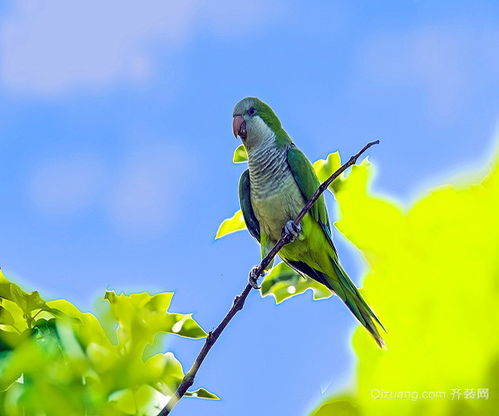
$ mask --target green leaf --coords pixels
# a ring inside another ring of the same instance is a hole
[[[313,167],[318,178],[321,183],[328,179],[337,169],[341,167],[341,163],[340,156],[338,152],[334,152],[329,154],[326,159],[321,159],[314,162]],[[336,178],[328,188],[333,193],[337,192],[341,186],[344,177],[342,173],[337,179]]]
[[[340,218],[336,226],[362,253],[367,262],[367,271],[362,286],[362,294],[387,329],[384,335],[387,351],[380,350],[364,328],[360,327],[355,331],[352,341],[356,357],[356,371],[349,386],[354,394],[344,407],[357,410],[341,413],[337,403],[343,397],[336,395],[313,416],[325,416],[341,414],[369,416],[386,415],[486,415],[499,414],[499,397],[492,392],[499,392],[499,340],[497,336],[499,295],[498,284],[499,258],[499,163],[492,167],[487,177],[480,181],[430,190],[410,207],[401,210],[401,204],[373,194],[369,190],[373,167],[366,161],[354,168],[335,196],[339,204]],[[478,400],[478,389],[490,392],[490,398]],[[470,389],[475,395],[466,400],[463,393]],[[453,396],[453,390],[457,390],[462,394]],[[428,393],[440,394],[431,398]]]
[[[164,331],[184,337],[199,339],[197,338],[205,338],[207,334],[199,325],[196,321],[191,318],[192,314],[187,314],[169,313],[165,320],[165,327],[172,328]]]
[[[246,229],[246,224],[241,210],[237,210],[232,217],[224,220],[219,227],[216,234],[215,239],[218,239],[228,234],[245,229]]]
[[[127,295],[107,292],[103,301],[108,311],[100,322],[95,315],[82,312],[66,300],[58,300],[45,303],[37,292],[27,293],[0,274],[0,292],[7,296],[0,299],[0,414],[9,406],[8,416],[28,414],[49,414],[55,416],[64,416],[68,414],[82,414],[112,416],[157,414],[174,394],[184,376],[182,366],[172,353],[156,354],[149,358],[147,348],[158,341],[158,335],[169,333],[192,338],[201,338],[207,335],[190,314],[170,313],[168,309],[174,293],[162,293],[154,295],[139,293]],[[202,389],[189,393],[193,397],[217,399],[216,395]],[[109,337],[104,330],[103,324],[117,334],[115,338]]]
[[[27,304],[27,300],[28,294],[21,289],[16,285],[6,280],[1,271],[0,272],[0,299],[6,299],[14,302],[20,306],[25,311]]]
[[[248,158],[247,152],[245,147],[241,144],[235,149],[233,157],[233,163],[240,163],[247,162]]]
[[[182,366],[172,353],[169,352],[164,354],[157,354],[147,360],[145,364],[146,369],[146,373],[150,379],[148,382],[159,391],[166,395],[172,395],[176,391],[184,376]]]
[[[347,399],[342,399],[338,398],[336,399],[330,400],[320,405],[310,416],[333,416],[331,415],[340,416],[359,416],[362,414],[357,406],[351,401]]]
[[[332,296],[332,292],[323,285],[307,277],[303,277],[283,262],[281,262],[271,269],[264,279],[261,285],[261,293],[262,297],[269,296],[273,296],[277,304],[289,298],[302,293],[310,289],[313,293],[314,300],[324,299]]]
[[[0,270],[0,299],[4,298],[12,300],[11,297],[10,291],[10,287],[12,283],[6,279],[1,269]]]
[[[167,311],[174,293],[163,293],[156,295],[150,295],[146,293],[133,294],[129,295],[122,294],[118,295],[112,291],[107,291],[105,297],[111,305],[111,310],[118,323],[117,333],[119,344],[127,344],[129,348],[133,349],[143,350],[147,344],[153,344],[155,338],[158,333],[164,332],[192,338],[201,338],[207,335],[205,331],[193,320],[189,314],[172,314]]]
[[[34,316],[42,310],[46,310],[50,309],[46,306],[46,302],[42,300],[38,292],[36,291],[28,293],[23,290],[17,285],[8,281],[0,269],[0,298],[2,305],[6,311],[5,314],[11,314],[12,320],[9,324],[20,331],[24,329],[26,326],[31,327]]]
[[[10,350],[14,348],[21,343],[30,336],[30,332],[26,327],[24,331],[16,331],[13,327],[6,325],[0,330],[0,351],[5,350]]]
[[[189,397],[193,397],[200,398],[216,400],[220,400],[220,398],[216,395],[210,392],[203,388],[201,388],[197,390],[192,392],[187,392],[185,395]]]
[[[65,300],[57,300],[53,301],[47,302],[47,307],[53,311],[55,316],[61,318],[72,319],[73,324],[75,324],[75,331],[77,331],[79,338],[87,345],[94,343],[106,347],[111,345],[110,341],[96,316],[90,313],[84,313],[69,302]],[[116,322],[113,321],[112,325],[115,326]]]
[[[18,304],[13,301],[4,298],[2,301],[2,306],[6,313],[7,313],[12,317],[13,321],[9,326],[16,330],[19,334],[28,328],[28,324],[25,313]]]
[[[47,359],[49,352],[54,350],[54,343],[50,342],[45,342],[41,338],[37,339],[27,337],[26,341],[17,346],[14,353],[10,354],[6,360],[2,369],[2,377],[0,377],[0,391],[6,389],[10,386],[27,370],[38,371],[42,368]],[[31,332],[29,329],[27,332]]]
[[[38,291],[34,291],[25,297],[26,301],[26,311],[30,312],[34,310],[42,309],[44,307],[46,303],[41,298]]]
[[[44,319],[40,319],[36,321],[31,331],[34,338],[42,338],[46,336],[58,337],[57,332],[56,326],[56,322],[54,318],[48,320]]]
[[[117,391],[111,394],[109,399],[116,409],[126,415],[156,415],[168,402],[169,398],[162,394],[152,387],[147,385],[143,385],[137,388],[129,388]]]
[[[15,323],[14,319],[11,313],[2,306],[0,304],[0,324],[5,325],[11,325]]]

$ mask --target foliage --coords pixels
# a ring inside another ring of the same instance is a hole
[[[234,232],[246,229],[246,224],[245,224],[243,215],[241,210],[237,210],[233,216],[224,220],[220,225],[215,237],[217,239]]]
[[[235,149],[233,157],[233,162],[236,163],[242,163],[247,161],[248,159],[246,148],[241,144]]]
[[[302,277],[282,261],[274,267],[273,267],[265,277],[262,283],[261,291],[262,297],[270,294],[274,296],[276,303],[280,303],[291,296],[297,295],[302,293],[309,289],[313,291],[313,296],[315,300],[327,298],[333,295],[331,291],[323,285],[307,277]]]
[[[168,311],[174,293],[162,293],[155,295],[144,293],[126,295],[106,292],[107,307],[106,312],[100,320],[93,314],[80,312],[75,306],[64,300],[45,302],[37,292],[27,293],[18,286],[8,281],[0,270],[0,414],[7,416],[52,415],[84,415],[88,416],[156,415],[173,395],[184,375],[181,364],[170,352],[152,355],[148,351],[148,347],[159,342],[161,335],[168,333],[190,338],[204,338],[206,334],[190,315],[174,313]],[[216,399],[217,397],[203,388],[187,394],[196,397]]]
[[[499,162],[488,176],[479,183],[460,187],[445,186],[429,193],[405,211],[395,204],[370,194],[368,190],[372,169],[368,164],[355,167],[336,195],[342,218],[336,225],[347,238],[361,250],[368,266],[363,292],[368,302],[375,307],[388,331],[385,337],[388,351],[375,349],[366,332],[359,329],[354,333],[353,346],[358,360],[354,387],[325,401],[312,415],[316,416],[343,415],[499,415],[499,338],[496,331],[499,326]]]
[[[313,412],[311,416],[350,415],[354,416],[387,415],[484,415],[499,413],[499,338],[496,331],[499,326],[499,255],[499,163],[481,183],[460,187],[444,186],[423,197],[407,210],[402,210],[399,204],[371,194],[369,188],[373,168],[366,158],[360,165],[353,166],[350,174],[340,176],[329,188],[339,204],[340,220],[335,225],[362,253],[368,267],[362,292],[369,304],[374,305],[388,331],[385,335],[388,351],[376,349],[366,331],[359,329],[354,333],[353,342],[358,361],[355,386],[328,399]],[[273,295],[277,303],[311,289],[315,299],[328,295],[317,282],[301,277],[283,263],[279,263],[268,274],[262,283],[261,296]],[[326,159],[313,163],[316,173],[322,182],[340,166],[339,154],[333,153]],[[217,234],[217,238],[246,227],[239,210],[230,221],[224,221]]]

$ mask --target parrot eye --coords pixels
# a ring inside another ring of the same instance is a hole
[[[247,112],[249,116],[254,116],[256,113],[256,109],[254,107],[250,107],[252,108],[249,108],[248,112]]]

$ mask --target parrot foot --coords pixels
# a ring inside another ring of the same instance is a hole
[[[300,224],[296,225],[295,224],[293,220],[289,220],[284,226],[282,234],[286,236],[286,234],[290,236],[290,242],[292,242],[298,237],[302,230],[302,228]]]
[[[251,270],[249,274],[249,277],[248,281],[250,285],[253,289],[259,290],[260,288],[260,286],[258,284],[258,279],[262,273],[261,271],[259,274],[259,266],[254,266]]]

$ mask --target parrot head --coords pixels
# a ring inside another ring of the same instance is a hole
[[[275,136],[282,129],[280,121],[271,108],[266,103],[255,97],[246,97],[237,103],[233,112],[233,133],[236,138],[239,136],[242,140],[246,148],[255,147],[267,140]]]

